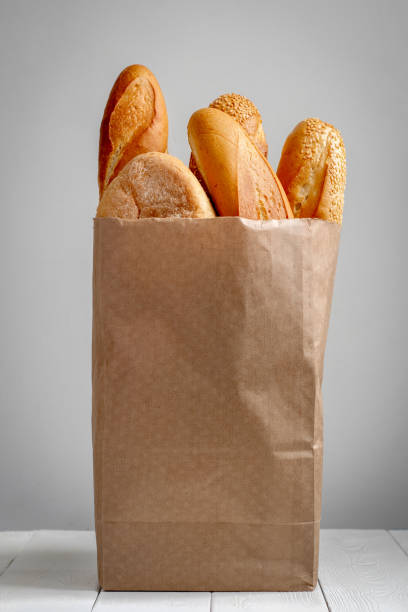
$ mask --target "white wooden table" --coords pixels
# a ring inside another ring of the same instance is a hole
[[[93,532],[67,531],[0,532],[0,612],[7,612],[200,612],[268,612],[321,611],[408,612],[408,531],[360,530],[321,530],[319,584],[314,592],[296,593],[211,593],[107,592],[99,591],[97,584],[95,538]]]

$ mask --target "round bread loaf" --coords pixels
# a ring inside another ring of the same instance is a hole
[[[145,217],[190,217],[201,218],[214,217],[215,214],[207,196],[196,178],[186,166],[178,159],[166,153],[152,152],[139,155],[131,160],[105,190],[98,206],[97,217],[116,217],[128,219],[135,219]]]
[[[168,118],[164,98],[159,85],[154,75],[149,69],[141,65],[132,65],[122,71],[113,86],[104,113],[100,130],[99,159],[99,170],[98,177],[100,196],[109,183],[132,158],[139,154],[152,151],[167,152],[168,132]]]
[[[226,113],[214,108],[205,108],[195,112],[190,119],[188,126],[188,139],[199,171],[204,181],[219,215],[224,216],[239,216],[255,219],[280,219],[293,217],[292,211],[283,189],[276,175],[264,156],[251,141],[239,123]]]
[[[289,135],[284,145],[277,171],[278,176],[285,190],[295,217],[316,217],[341,224],[342,219],[346,178],[346,161],[344,144],[340,132],[331,125],[316,118],[309,118],[299,123]]]

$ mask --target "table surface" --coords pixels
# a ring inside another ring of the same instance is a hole
[[[408,612],[408,530],[321,530],[319,582],[314,592],[275,593],[269,592],[214,592],[101,592],[97,586],[95,532],[72,531],[0,532],[0,611],[27,612],[217,612],[268,612],[321,611]]]

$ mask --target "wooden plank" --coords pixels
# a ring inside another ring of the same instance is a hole
[[[363,612],[408,612],[408,558],[388,533],[382,530],[322,530],[321,538],[319,580],[330,610],[334,612]]]
[[[5,531],[0,533],[0,576],[13,561],[31,538],[33,534],[32,532],[24,531],[19,532]]]
[[[93,532],[77,531],[66,532],[56,531],[37,531],[23,550],[0,578],[0,611],[6,612],[90,612],[98,593],[96,563],[96,554],[95,537]]]
[[[175,608],[187,612],[246,612],[303,611],[326,611],[327,607],[319,585],[314,592],[296,593],[212,593],[197,593],[101,592],[96,602],[97,593],[96,556],[94,534],[90,532],[44,532],[0,532],[0,568],[4,572],[0,579],[0,610],[7,612],[91,612],[93,604],[95,612],[174,612]],[[356,530],[322,530],[319,579],[331,611],[400,612],[408,610],[408,531]]]
[[[211,608],[211,594],[204,592],[109,592],[101,591],[94,608],[94,612],[187,612],[210,612]]]
[[[408,530],[392,530],[388,533],[390,533],[392,537],[396,540],[401,547],[406,553],[408,556]]]
[[[211,612],[235,612],[239,611],[252,612],[327,612],[328,609],[321,591],[319,585],[311,592],[218,592],[212,594],[212,603]]]

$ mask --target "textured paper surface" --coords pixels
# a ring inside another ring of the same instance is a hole
[[[252,221],[237,217],[208,219],[146,219],[140,220],[94,219],[93,385],[93,425],[95,512],[100,584],[107,590],[310,590],[316,585],[321,498],[322,434],[321,382],[340,227],[321,220]]]

